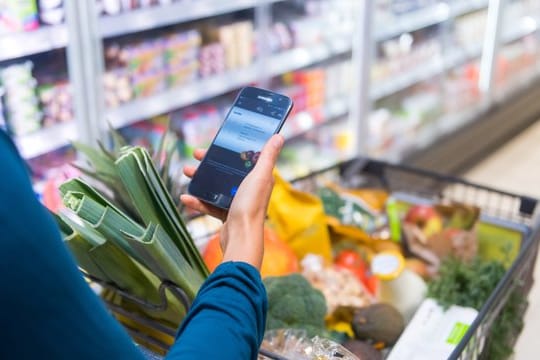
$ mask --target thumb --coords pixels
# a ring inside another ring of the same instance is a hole
[[[272,177],[272,171],[277,161],[280,152],[283,146],[284,142],[283,135],[275,134],[269,139],[265,145],[262,150],[259,158],[252,172],[256,174],[256,176],[267,177]]]

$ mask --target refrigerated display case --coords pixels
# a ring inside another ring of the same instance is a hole
[[[26,158],[33,158],[69,144],[74,138],[90,144],[99,140],[107,142],[109,125],[141,142],[141,134],[149,134],[150,138],[163,131],[167,119],[183,142],[178,155],[187,159],[193,146],[207,146],[233,96],[242,86],[253,84],[285,92],[297,100],[295,111],[282,131],[287,140],[280,163],[281,170],[288,178],[297,177],[339,161],[363,154],[447,172],[458,172],[540,116],[540,104],[534,100],[540,92],[538,84],[540,7],[535,0],[490,1],[486,0],[373,0],[360,2],[344,0],[255,0],[99,1],[83,2],[68,1],[47,16],[40,16],[44,2],[28,1],[37,4],[37,25],[31,23],[25,31],[2,30],[0,67],[33,63],[32,77],[49,62],[64,63],[63,70],[48,68],[45,78],[66,74],[44,95],[55,100],[66,99],[61,90],[70,82],[74,121],[57,123],[39,117],[39,125],[55,123],[50,127],[14,137]],[[47,107],[40,103],[39,111],[55,112],[64,105],[53,102]],[[52,54],[63,54],[64,60],[52,60]]]
[[[502,23],[503,33],[511,33],[516,27],[522,31],[525,36],[520,37],[507,35],[502,41],[497,59],[495,71],[495,93],[498,98],[503,99],[516,90],[525,86],[535,79],[539,73],[540,39],[540,33],[536,30],[540,23],[540,5],[538,2],[526,0],[515,0],[507,2],[502,19]]]
[[[380,1],[374,27],[380,23],[396,17],[410,26],[399,26],[395,32],[380,32],[386,36],[376,37],[376,53],[371,70],[373,87],[370,93],[374,105],[369,120],[369,141],[368,154],[396,161],[403,160],[407,153],[424,148],[437,138],[448,122],[448,116],[455,116],[469,107],[481,104],[481,98],[477,89],[478,77],[478,60],[482,54],[482,46],[487,14],[487,1],[473,1],[433,2],[425,7],[404,6],[404,1],[384,2]]]
[[[376,1],[373,40],[374,54],[371,68],[371,104],[368,125],[367,154],[388,160],[404,162],[444,172],[461,172],[539,117],[540,107],[531,101],[538,87],[538,57],[537,53],[539,8],[535,1],[400,1]],[[385,24],[397,24],[394,28]]]

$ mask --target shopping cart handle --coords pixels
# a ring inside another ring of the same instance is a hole
[[[171,281],[166,280],[161,283],[158,289],[159,299],[160,297],[160,303],[156,304],[140,298],[119,288],[114,284],[102,280],[84,272],[83,271],[83,276],[105,288],[112,290],[129,300],[149,310],[156,311],[165,311],[168,306],[168,302],[166,294],[166,290],[169,290],[182,304],[187,311],[191,305],[189,298],[183,290]]]

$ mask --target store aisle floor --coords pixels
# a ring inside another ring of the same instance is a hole
[[[466,175],[467,179],[501,189],[540,198],[540,121],[539,121],[477,166]],[[538,335],[540,331],[540,261],[536,263],[535,274],[535,283],[529,296],[529,306],[525,316],[525,327],[515,347],[515,360],[538,359]]]

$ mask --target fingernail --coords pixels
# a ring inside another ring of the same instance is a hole
[[[284,139],[282,135],[278,134],[277,134],[273,137],[275,137],[274,142],[274,146],[275,144],[276,148],[281,149],[284,143]]]

